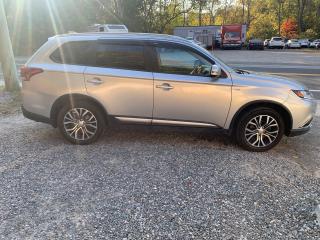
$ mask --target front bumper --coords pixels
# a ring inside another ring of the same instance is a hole
[[[238,43],[225,43],[224,42],[223,47],[228,48],[238,48],[242,46],[241,42],[240,44]]]
[[[292,137],[293,137],[305,134],[310,131],[312,125],[311,124],[309,125],[308,126],[297,129],[292,129],[289,135],[287,136]]]

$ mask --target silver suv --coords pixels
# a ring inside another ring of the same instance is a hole
[[[307,89],[299,83],[275,77],[258,75],[241,70],[233,70],[209,52],[187,40],[174,36],[150,34],[132,34],[92,33],[90,34],[74,34],[62,35],[51,38],[37,51],[21,70],[23,82],[23,114],[28,118],[58,127],[65,138],[74,144],[88,144],[97,140],[105,130],[107,124],[114,122],[155,125],[169,125],[212,128],[222,130],[235,137],[240,146],[248,150],[257,151],[264,151],[272,148],[280,141],[283,135],[298,135],[308,131],[317,105]]]

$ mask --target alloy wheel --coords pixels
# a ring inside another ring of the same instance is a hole
[[[63,125],[66,132],[70,137],[78,141],[82,141],[90,139],[95,136],[96,133],[98,128],[98,123],[97,119],[92,112],[84,108],[73,108],[66,113],[63,120]]]
[[[275,118],[269,115],[259,115],[254,117],[247,123],[247,124],[245,128],[245,138],[248,144],[252,146],[257,148],[266,147],[273,143],[276,140],[279,133],[279,125]]]

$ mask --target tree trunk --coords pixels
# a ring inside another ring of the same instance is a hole
[[[0,47],[0,60],[4,77],[5,83],[5,89],[9,91],[13,91],[21,89],[20,88],[20,87],[17,74],[15,61],[13,52],[12,48],[12,44],[10,39],[8,27],[3,2],[3,0],[0,0],[0,40],[1,38]]]
[[[281,36],[281,2],[282,1],[278,0],[278,35]]]
[[[299,33],[303,32],[304,30],[304,20],[303,22],[304,12],[305,6],[307,1],[305,0],[297,0],[298,6],[298,17],[297,15],[298,29]]]
[[[245,22],[245,0],[243,0],[241,1],[242,5],[242,24],[246,23]]]
[[[247,28],[249,28],[251,23],[251,0],[247,0]]]
[[[199,6],[199,17],[198,15],[199,19],[199,26],[202,26],[202,5],[200,1]]]
[[[183,26],[186,26],[186,18],[185,5],[185,0],[183,0]]]

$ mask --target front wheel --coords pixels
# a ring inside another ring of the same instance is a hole
[[[65,139],[74,144],[84,145],[92,143],[96,141],[101,135],[104,131],[106,121],[103,116],[100,109],[93,104],[84,101],[82,102],[77,102],[72,106],[68,104],[61,109],[58,115],[58,127]]]
[[[276,111],[272,109],[268,108],[259,108],[249,112],[241,117],[238,124],[237,129],[236,136],[238,144],[243,148],[250,151],[254,151],[259,152],[266,151],[272,148],[277,145],[280,141],[284,133],[284,125],[283,120],[280,114]]]

